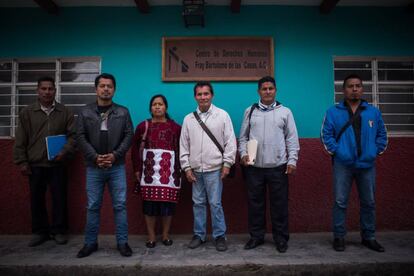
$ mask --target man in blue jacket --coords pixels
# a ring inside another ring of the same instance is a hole
[[[328,109],[323,122],[321,132],[321,140],[328,153],[333,156],[333,182],[334,188],[333,225],[334,238],[333,247],[336,251],[345,251],[345,242],[344,238],[346,234],[345,224],[347,204],[353,181],[355,179],[360,199],[360,221],[362,244],[370,249],[380,252],[384,252],[384,248],[375,240],[375,179],[376,175],[375,168],[375,158],[386,150],[387,142],[387,134],[380,111],[362,99],[363,92],[362,79],[357,75],[348,75],[343,82],[344,101]]]

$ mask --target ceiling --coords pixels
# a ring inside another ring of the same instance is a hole
[[[91,6],[136,6],[135,0],[52,0],[56,5],[60,7]],[[412,3],[414,3],[413,0],[340,0],[336,6],[406,6]],[[323,0],[241,0],[241,5],[292,5],[315,6],[319,6]],[[38,7],[38,4],[33,0],[0,0],[0,7]],[[146,0],[150,6],[177,5],[182,5],[182,0]],[[226,6],[230,5],[231,0],[206,0],[207,5],[219,5]]]

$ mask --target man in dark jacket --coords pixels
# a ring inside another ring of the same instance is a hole
[[[345,242],[344,238],[346,234],[345,224],[347,204],[353,181],[355,180],[360,200],[360,221],[362,244],[372,250],[383,252],[384,248],[376,241],[375,236],[375,163],[376,157],[385,151],[387,144],[387,134],[380,111],[362,99],[363,92],[362,79],[357,75],[349,75],[343,82],[344,101],[328,109],[322,125],[321,139],[325,148],[333,157],[333,179],[334,185],[333,228],[334,235],[333,248],[337,251],[345,251]]]
[[[99,230],[100,211],[105,183],[107,183],[112,199],[116,229],[116,237],[119,251],[122,256],[132,256],[132,251],[128,244],[128,230],[126,206],[126,190],[125,155],[131,144],[133,133],[132,123],[128,109],[113,102],[112,100],[116,87],[116,82],[114,76],[105,73],[96,77],[95,81],[95,85],[97,97],[97,102],[85,106],[80,113],[77,122],[77,140],[86,160],[87,167],[86,186],[88,202],[87,207],[87,220],[85,232],[85,242],[84,246],[77,255],[78,258],[86,257],[98,249],[97,238]]]
[[[38,99],[34,104],[28,106],[21,111],[19,115],[19,123],[15,138],[14,151],[14,163],[18,165],[22,174],[29,177],[31,203],[32,225],[32,238],[28,246],[37,246],[48,240],[52,237],[58,244],[65,244],[67,241],[66,232],[68,227],[67,222],[67,191],[66,174],[64,162],[74,151],[74,117],[72,112],[63,105],[55,101],[56,92],[54,79],[49,77],[39,78],[37,87]],[[67,141],[56,157],[48,158],[46,140],[46,136],[65,135]],[[45,196],[49,183],[52,197],[52,223],[49,227]]]

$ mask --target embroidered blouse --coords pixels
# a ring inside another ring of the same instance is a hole
[[[180,179],[179,146],[179,142],[181,127],[172,120],[165,122],[156,122],[154,123],[149,120],[148,129],[143,156],[139,156],[139,149],[142,138],[145,131],[145,120],[137,126],[133,140],[131,152],[134,172],[141,172],[140,182],[141,188],[141,194],[144,200],[155,201],[178,202],[179,196],[179,191],[181,187]]]

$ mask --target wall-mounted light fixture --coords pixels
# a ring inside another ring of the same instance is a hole
[[[199,25],[203,27],[204,27],[204,9],[205,1],[203,0],[183,0],[183,10],[182,14],[184,21],[185,27],[187,27],[193,25]]]

